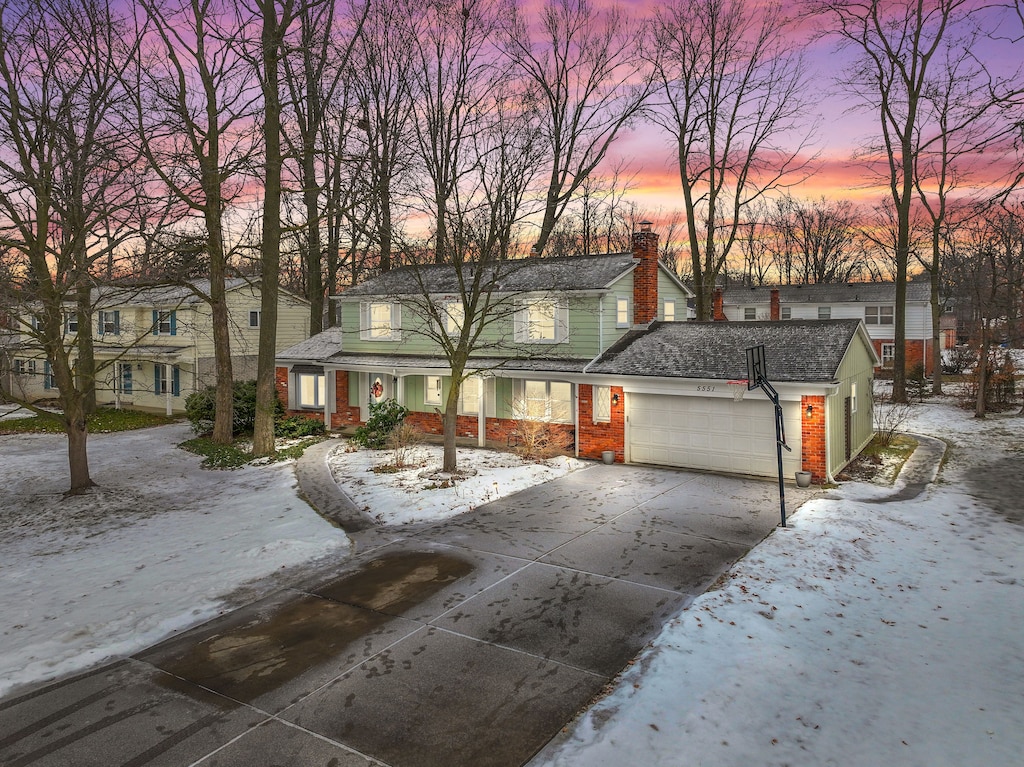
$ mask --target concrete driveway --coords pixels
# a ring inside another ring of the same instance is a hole
[[[596,465],[488,505],[469,516],[437,524],[382,531],[364,527],[354,534],[359,552],[341,569],[325,573],[107,667],[0,702],[0,763],[7,765],[285,765],[500,766],[524,764],[620,671],[666,622],[779,523],[777,483],[640,467]],[[814,493],[787,485],[789,512]]]

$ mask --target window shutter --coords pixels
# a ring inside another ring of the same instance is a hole
[[[568,340],[569,332],[569,315],[567,303],[561,300],[556,306],[556,342],[561,343]]]
[[[113,314],[114,320],[114,335],[119,335],[120,331],[119,314],[120,314],[119,310],[114,310]]]
[[[176,311],[170,311],[170,335],[176,335]]]
[[[152,312],[152,335],[159,335],[159,311],[155,309]]]
[[[104,312],[99,310],[98,314],[97,331],[97,335],[104,335]]]
[[[484,378],[485,404],[485,416],[489,418],[497,418],[496,397],[496,379],[493,377]]]
[[[154,364],[154,392],[157,396],[161,394],[162,365],[158,364]]]
[[[359,306],[359,320],[360,340],[370,340],[370,311],[368,302],[361,302]]]
[[[51,374],[52,376],[51,365],[48,360],[44,362],[44,389],[48,390],[52,389],[52,381]]]
[[[401,337],[401,323],[402,309],[401,304],[397,303],[392,303],[391,320],[392,320],[391,337],[394,340],[399,340]]]
[[[177,365],[172,368],[172,396],[179,396],[180,392],[180,371]]]

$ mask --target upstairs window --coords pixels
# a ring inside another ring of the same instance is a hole
[[[521,311],[516,313],[515,332],[516,341],[526,343],[562,343],[568,338],[568,311],[564,304],[554,299],[544,298],[524,301]]]
[[[250,310],[249,313],[249,328],[260,328],[260,320],[261,312],[257,310]]]
[[[388,302],[366,302],[361,304],[361,325],[360,336],[362,340],[383,341],[391,341],[400,340],[400,305]]]
[[[785,306],[780,308],[780,320],[789,320],[792,318],[792,314],[791,307]]]
[[[78,333],[78,317],[77,312],[66,312],[64,318],[64,325],[65,333]]]
[[[119,335],[120,331],[119,320],[119,310],[107,310],[105,311],[99,311],[97,317],[97,334],[102,336],[105,335]]]
[[[177,334],[176,310],[171,310],[167,311],[161,310],[153,310],[153,335],[168,335],[173,336]]]
[[[465,309],[464,304],[460,301],[449,301],[442,304],[441,315],[443,319],[444,331],[448,336],[456,336],[460,335],[465,321]]]
[[[616,298],[616,327],[621,328],[630,326],[630,302],[628,297],[622,296]]]
[[[744,321],[752,321],[756,320],[756,307],[744,307]]]
[[[674,300],[666,299],[663,303],[663,321],[668,322],[674,322],[676,319],[676,309]]]
[[[866,325],[894,325],[894,306],[865,306],[865,318],[864,320]]]
[[[817,310],[817,318],[820,320],[827,320],[831,319],[831,306],[819,306]]]

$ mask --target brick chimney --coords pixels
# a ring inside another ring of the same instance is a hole
[[[648,221],[641,221],[640,230],[632,234],[632,256],[640,262],[633,273],[633,325],[647,325],[656,319],[658,314],[658,235],[651,230],[652,224]]]
[[[721,288],[715,288],[713,295],[713,312],[712,321],[726,321],[727,318],[724,312],[723,303],[723,292]]]
[[[770,292],[770,321],[779,321],[781,318],[779,288],[772,288]]]

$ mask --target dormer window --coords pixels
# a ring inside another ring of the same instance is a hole
[[[631,323],[630,310],[630,302],[628,297],[620,296],[616,300],[616,327],[620,328],[629,327]]]

